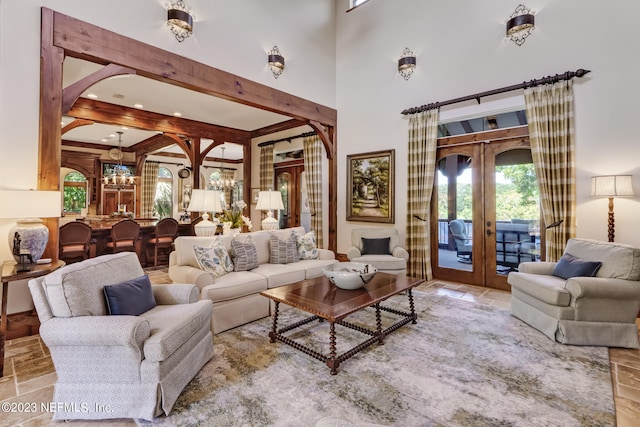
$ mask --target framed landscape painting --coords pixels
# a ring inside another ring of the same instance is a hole
[[[362,221],[386,223],[394,223],[394,198],[395,150],[381,151],[351,155],[347,155],[348,180],[347,199],[347,221]]]

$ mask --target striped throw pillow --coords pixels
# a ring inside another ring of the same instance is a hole
[[[258,267],[258,262],[257,249],[250,235],[244,241],[244,242],[234,238],[231,242],[231,246],[233,254],[234,266],[234,271],[247,271]]]
[[[298,261],[299,259],[297,248],[297,239],[295,233],[292,231],[289,237],[285,240],[280,240],[277,236],[273,235],[270,236],[270,264],[286,264]]]

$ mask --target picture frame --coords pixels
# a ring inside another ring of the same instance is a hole
[[[347,155],[347,174],[348,178],[347,197],[347,221],[357,221],[387,223],[395,223],[395,211],[394,207],[395,189],[395,149],[358,154]]]
[[[251,198],[250,203],[253,205],[257,204],[260,188],[251,188]]]

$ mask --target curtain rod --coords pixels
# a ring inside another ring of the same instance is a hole
[[[592,70],[579,69],[574,72],[568,71],[562,74],[557,74],[553,76],[549,76],[538,79],[534,79],[526,82],[475,94],[448,100],[441,102],[437,102],[424,105],[403,110],[401,114],[404,115],[412,114],[438,108],[442,106],[449,105],[470,100],[476,100],[480,105],[480,98],[516,90],[529,88],[544,84],[555,83],[564,80],[569,80],[575,77],[582,77]]]
[[[272,145],[278,142],[287,141],[291,142],[292,139],[301,138],[317,135],[315,131],[310,131],[312,132],[308,132],[293,136],[283,138],[276,140],[269,141],[263,142],[258,144],[258,147],[269,146],[267,145]]]

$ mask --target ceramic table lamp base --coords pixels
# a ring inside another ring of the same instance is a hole
[[[48,241],[49,235],[49,230],[40,219],[21,219],[9,230],[9,245],[17,262],[21,261],[20,256],[15,254],[14,250],[15,233],[18,232],[20,239],[20,251],[24,252],[26,249],[31,254],[31,258],[34,263],[42,257]]]

